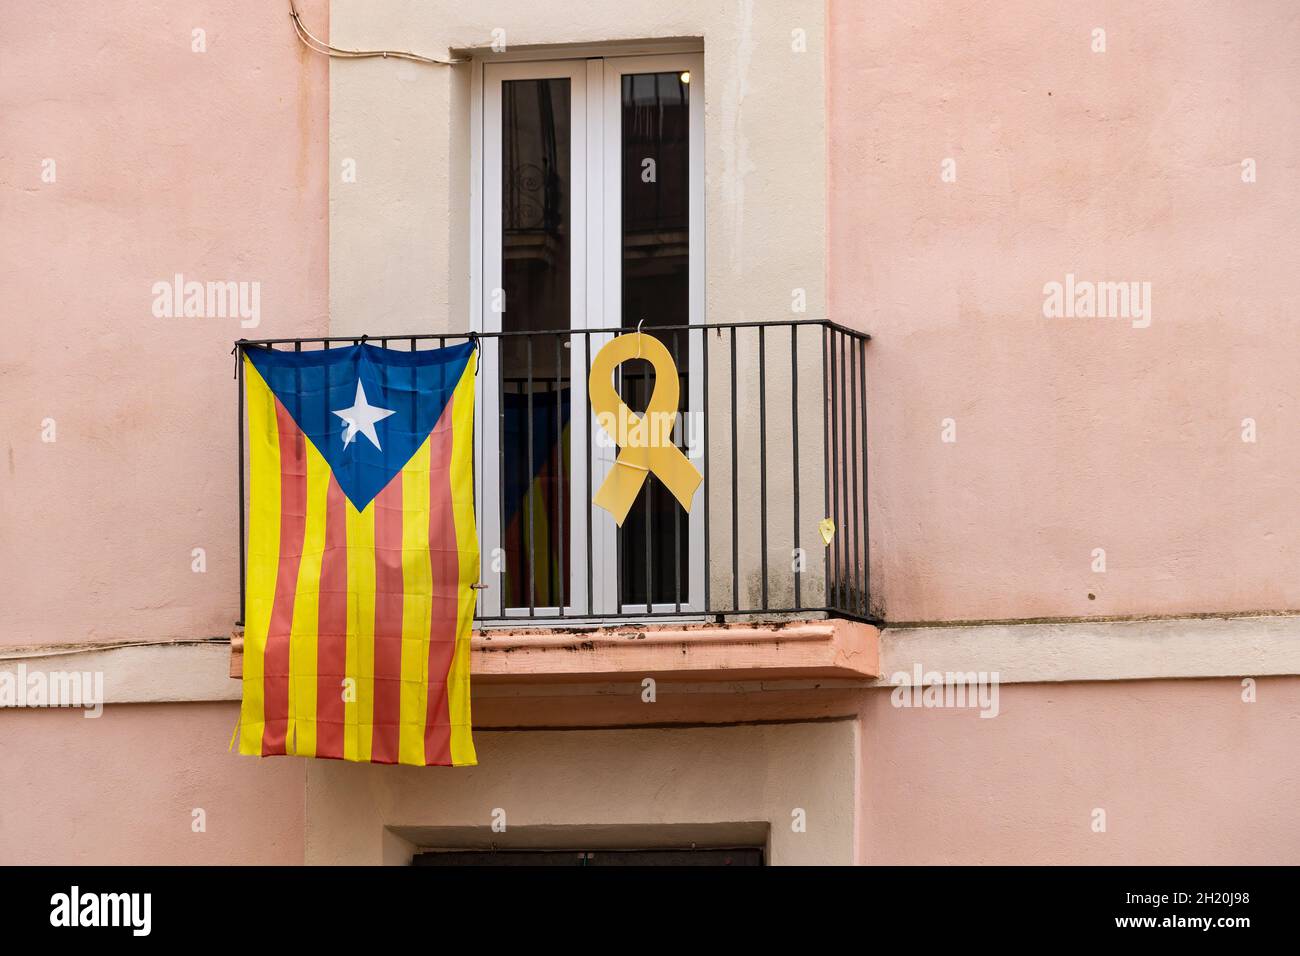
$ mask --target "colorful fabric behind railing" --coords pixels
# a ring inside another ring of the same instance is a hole
[[[572,488],[569,468],[569,430],[571,390],[565,386],[558,391],[536,391],[532,396],[532,467],[529,471],[529,396],[525,393],[506,392],[503,403],[506,457],[505,482],[505,543],[506,555],[505,596],[508,607],[554,607],[566,599],[562,579],[571,566],[566,532],[570,526],[568,491]]]

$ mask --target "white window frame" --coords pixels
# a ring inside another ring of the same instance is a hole
[[[617,527],[608,512],[590,506],[591,495],[611,468],[617,450],[591,440],[597,427],[588,405],[583,329],[623,327],[621,284],[621,77],[626,74],[690,70],[692,87],[703,91],[703,54],[696,51],[622,56],[540,60],[526,56],[514,62],[474,60],[471,77],[471,327],[477,331],[500,332],[502,315],[493,308],[493,295],[501,286],[502,239],[501,204],[501,82],[518,79],[569,78],[571,91],[570,296],[570,381],[574,411],[570,420],[570,561],[565,570],[571,603],[563,610],[565,619],[644,613],[644,604],[617,606]],[[529,616],[529,608],[502,608],[501,576],[493,567],[504,559],[498,506],[499,417],[497,340],[482,340],[480,409],[475,440],[481,466],[476,497],[482,548],[480,614],[486,617]],[[704,100],[699,94],[690,96],[689,323],[702,326],[705,317],[704,200]],[[698,615],[704,613],[705,564],[702,484],[682,527],[689,540],[688,602],[652,604],[652,614]],[[703,422],[702,331],[681,335],[690,368],[688,406],[696,422]],[[587,515],[592,514],[592,602],[588,616]],[[560,608],[537,607],[531,613],[538,617],[560,617]],[[610,333],[590,336],[593,353],[614,336]],[[591,457],[591,487],[581,461],[584,448]],[[693,436],[693,447],[704,452],[705,435]],[[693,462],[703,471],[702,459]]]

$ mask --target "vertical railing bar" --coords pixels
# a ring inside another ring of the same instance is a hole
[[[554,538],[557,555],[557,583],[558,613],[560,617],[565,617],[565,586],[566,582],[564,560],[565,529],[563,516],[565,503],[564,474],[566,463],[563,442],[563,413],[560,382],[562,363],[562,346],[561,337],[558,333],[555,338],[556,453],[558,488],[556,502],[556,519],[557,533]]]
[[[646,614],[652,613],[653,592],[652,565],[652,544],[650,530],[653,501],[653,483],[648,477],[644,484],[645,512],[644,528],[645,532],[645,575],[646,597]]]
[[[866,617],[870,614],[870,564],[868,469],[868,455],[867,450],[868,430],[867,426],[866,351],[867,339],[858,341],[858,346],[861,351],[861,366],[859,382],[860,398],[862,413],[862,453],[861,462],[863,489],[862,510],[862,541],[861,550],[863,574],[860,593],[861,597],[861,616]]]
[[[702,608],[707,613],[711,610],[710,597],[711,562],[710,537],[710,474],[708,445],[700,440],[700,436],[692,434],[692,437],[703,452],[703,515],[704,529],[703,533],[704,587]],[[708,330],[701,330],[703,374],[702,378],[703,402],[701,413],[706,439],[709,427],[709,379]]]
[[[732,541],[732,577],[733,611],[738,612],[740,608],[739,595],[738,498],[737,412],[736,330],[733,326],[730,330],[730,342],[731,412],[731,427]]]
[[[762,609],[766,612],[768,605],[767,500],[766,460],[766,391],[765,368],[765,326],[759,326],[758,332],[759,354],[759,398],[760,402],[759,417],[760,470],[761,580]]]
[[[853,491],[851,515],[853,527],[853,583],[857,593],[854,597],[852,606],[856,610],[860,605],[861,573],[860,555],[861,551],[860,516],[858,490],[858,437],[857,433],[859,413],[855,386],[859,372],[858,367],[858,350],[851,339],[846,346],[849,351],[850,362],[849,385],[850,394],[848,400],[852,410],[851,449],[850,467]]]
[[[796,608],[801,608],[801,581],[804,556],[801,552],[800,529],[800,483],[798,393],[798,374],[797,353],[798,327],[791,324],[791,407],[793,470],[793,510],[792,517],[794,548],[794,603]]]
[[[680,508],[674,506],[674,567],[675,609],[676,613],[681,613],[681,595]],[[674,330],[672,334],[673,338],[673,360],[679,376],[679,397],[681,394],[681,378],[685,377],[681,371],[678,331]],[[674,428],[678,428],[678,410],[674,409]],[[687,406],[689,409],[689,378],[687,384]],[[680,445],[682,433],[678,431],[676,444]]]
[[[583,451],[586,474],[586,486],[583,506],[587,512],[585,524],[586,528],[586,551],[587,605],[588,616],[594,616],[593,567],[592,526],[595,510],[591,504],[594,494],[592,487],[592,469],[591,465],[595,447],[595,436],[592,429],[593,419],[587,408],[588,403],[584,403],[582,411],[586,421],[586,447]],[[590,351],[590,331],[584,334],[584,358],[585,368],[584,389],[589,389],[591,356]]]
[[[474,422],[474,429],[471,441],[471,461],[472,477],[471,486],[474,490],[474,516],[476,533],[482,542],[484,491],[485,480],[482,443],[484,426],[481,413],[485,406],[485,393],[481,391],[482,379],[478,377],[477,372],[482,370],[482,344],[480,343],[474,357],[477,364],[474,386],[475,411]],[[475,575],[475,595],[474,618],[481,621],[486,615],[482,576],[482,560],[480,556],[480,566]]]
[[[835,583],[829,604],[833,607],[838,607],[841,574],[840,553],[840,544],[843,534],[839,511],[839,456],[838,452],[839,414],[837,386],[837,334],[833,329],[830,333],[831,391],[831,479],[832,491],[831,516],[835,530],[832,546]]]
[[[645,575],[646,597],[646,614],[652,614],[654,594],[653,587],[653,545],[651,531],[653,509],[654,483],[648,475],[643,485],[645,501],[644,523],[645,539]],[[648,372],[633,379],[640,382],[641,391],[645,396],[647,406],[644,414],[648,415],[650,381]]]
[[[831,421],[830,352],[829,354],[830,329],[828,325],[822,325],[822,349],[823,369],[821,395],[821,404],[823,439],[824,518],[830,518],[832,509],[831,498]],[[824,576],[824,603],[828,609],[832,606],[831,583],[831,544],[827,542],[823,550]]]
[[[498,473],[497,482],[499,511],[498,534],[497,546],[500,548],[502,569],[498,577],[500,589],[500,603],[499,612],[502,617],[506,617],[507,605],[507,584],[514,573],[506,545],[505,494],[506,475],[504,429],[506,395],[504,365],[504,343],[499,337],[496,342],[498,373]]]
[[[630,571],[625,595],[623,572],[627,564],[626,557],[629,547],[628,536],[625,527],[616,524],[614,530],[615,548],[614,561],[616,594],[611,613],[615,615],[622,615],[626,596],[628,606],[631,607],[632,584],[630,580]],[[626,385],[627,375],[621,367],[616,367],[612,373],[615,394],[622,399]],[[612,448],[613,459],[616,464],[619,451],[616,443]],[[633,501],[632,508],[636,508],[636,500]],[[613,471],[612,464],[609,472]]]
[[[626,596],[629,607],[632,587],[629,574],[625,595],[623,573],[626,564],[625,553],[628,549],[627,535],[623,526],[616,524],[614,530],[614,572],[615,578],[613,607],[610,612],[615,615],[622,615]],[[621,398],[623,394],[625,375],[621,368],[615,368],[612,374],[615,393]],[[619,450],[616,444],[612,449],[613,459],[616,463]],[[635,499],[632,506],[636,506]],[[612,464],[609,471],[613,470]]]
[[[849,484],[847,470],[849,465],[847,432],[848,428],[848,408],[846,395],[847,357],[847,345],[845,336],[837,330],[837,337],[840,343],[838,376],[839,396],[838,402],[840,435],[838,445],[839,453],[841,457],[840,466],[846,470],[840,477],[842,486],[843,508],[842,517],[846,526],[850,522],[849,505]],[[847,532],[842,535],[843,539],[840,551],[842,555],[841,573],[839,577],[838,606],[841,610],[848,610],[849,570],[849,536]]]
[[[533,514],[534,509],[533,490],[534,459],[533,434],[533,336],[525,336],[527,376],[525,406],[527,426],[526,438],[527,442],[527,470],[525,474],[527,507],[527,543],[526,548],[528,571],[529,609],[529,618],[535,617],[535,580],[536,562]]]
[[[237,413],[238,485],[239,520],[238,524],[239,540],[239,566],[240,598],[237,624],[242,627],[245,622],[246,598],[246,550],[245,537],[246,533],[244,461],[245,402],[244,389],[244,350],[242,345],[236,344]]]

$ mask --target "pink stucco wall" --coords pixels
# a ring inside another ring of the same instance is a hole
[[[0,575],[6,594],[0,644],[209,636],[228,633],[238,611],[235,491],[235,390],[230,346],[235,338],[323,334],[327,326],[327,66],[324,58],[303,50],[291,29],[285,3],[225,4],[131,0],[117,4],[7,4],[0,54],[0,281],[4,293],[4,339],[0,348]],[[244,329],[236,318],[155,318],[153,283],[171,281],[178,272],[188,280],[260,283],[260,325]],[[299,5],[322,28],[328,13],[326,0]],[[206,573],[191,570],[196,547],[206,552]],[[55,442],[41,441],[45,419],[54,419]],[[193,52],[196,30],[203,30],[207,52]],[[47,158],[54,161],[54,183],[41,180]]]
[[[1295,795],[1300,789],[1295,730],[1300,724],[1300,677],[1259,679],[1255,703],[1244,703],[1238,679],[1003,685],[998,717],[982,720],[974,710],[894,708],[887,689],[870,693],[863,712],[860,859],[870,864],[1294,864],[1300,857],[1300,821],[1295,812]],[[1095,809],[1105,810],[1105,833],[1093,832]]]
[[[298,45],[282,3],[128,2],[105,5],[7,4],[0,44],[0,282],[4,295],[0,372],[0,575],[5,593],[0,645],[226,635],[238,611],[232,340],[244,337],[323,334],[327,326],[327,66]],[[296,761],[259,763],[225,752],[238,712],[234,703],[107,706],[101,718],[87,720],[79,710],[7,710],[0,714],[0,863],[293,863],[302,861],[304,768]],[[260,283],[260,325],[243,329],[238,317],[155,318],[153,285],[178,273],[188,280]],[[323,27],[326,0],[300,0],[300,7]],[[206,811],[206,833],[192,831],[195,808]],[[206,572],[192,571],[195,548],[205,549]],[[206,52],[192,52],[195,30],[204,30]],[[43,442],[44,420],[53,418],[55,442]],[[42,181],[51,159],[55,181]]]
[[[305,763],[299,760],[242,758],[225,748],[239,715],[237,703],[110,705],[99,718],[86,719],[79,710],[19,710],[0,713],[0,762],[3,766],[3,797],[0,801],[0,864],[300,864],[303,860]]]
[[[873,591],[891,621],[1300,608],[1300,511],[1293,505],[1299,451],[1294,269],[1300,153],[1292,95],[1300,78],[1300,23],[1283,4],[1156,3],[1129,10],[1073,4],[829,3],[830,286],[833,317],[874,332],[871,356]],[[0,575],[6,594],[0,645],[224,635],[236,613],[233,338],[322,334],[327,323],[327,66],[288,29],[286,5],[127,1],[110,6],[22,3],[0,33],[0,269],[6,320],[0,354]],[[1300,720],[1300,678],[1262,679],[1258,703],[1242,704],[1236,679],[1006,686],[996,721],[965,711],[894,710],[886,690],[863,692],[859,857],[866,862],[1295,862],[1300,850],[1291,797],[1300,785],[1291,730]],[[240,758],[226,753],[235,704],[110,705],[97,721],[71,710],[0,713],[0,863],[295,862],[303,860],[305,762]],[[1043,319],[1043,283],[1079,278],[1152,283],[1154,313],[1149,329],[1110,319]],[[153,285],[179,274],[198,281],[259,282],[260,325],[246,330],[236,318],[155,318]],[[325,28],[327,0],[301,0],[312,28]],[[1090,813],[1106,809],[1108,833],[1092,833]],[[1256,419],[1258,442],[1240,441],[1244,417]],[[1090,51],[1093,27],[1106,29],[1106,53]],[[942,419],[956,419],[957,442],[941,442]],[[1258,182],[1240,181],[1245,158],[1256,160]],[[1107,572],[1091,570],[1096,547],[1107,549]],[[193,548],[206,550],[206,573],[192,571]],[[956,183],[939,178],[947,157],[956,159]],[[54,419],[57,441],[42,442],[43,420]],[[44,160],[55,160],[57,181],[42,182]],[[205,30],[206,53],[193,52],[194,29]],[[206,833],[192,830],[194,809],[205,811]]]
[[[873,332],[870,371],[872,594],[889,620],[990,619],[1300,608],[1300,509],[1295,507],[1300,458],[1300,362],[1295,224],[1300,218],[1300,118],[1293,99],[1300,84],[1300,20],[1285,2],[1222,3],[1164,0],[1132,6],[1067,2],[962,4],[932,0],[902,4],[831,0],[828,36],[830,123],[830,291],[833,317]],[[1151,282],[1152,322],[1146,329],[1123,320],[1043,318],[1044,285],[1069,274],[1088,280]],[[1241,441],[1245,417],[1255,419],[1258,442]],[[942,421],[955,419],[956,443],[941,442]],[[1091,570],[1094,548],[1106,549],[1106,573]],[[1256,161],[1257,182],[1242,182],[1244,159]],[[956,182],[940,179],[946,158],[956,160]],[[1105,29],[1106,52],[1091,51],[1097,27]]]

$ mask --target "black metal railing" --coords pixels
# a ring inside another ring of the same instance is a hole
[[[872,621],[869,584],[867,498],[866,334],[823,320],[642,327],[666,346],[677,369],[680,396],[670,439],[703,476],[688,513],[652,472],[648,473],[622,526],[591,501],[619,451],[594,416],[586,393],[593,354],[624,329],[241,340],[235,350],[254,345],[298,350],[360,344],[415,350],[478,341],[474,483],[482,563],[476,619],[480,624],[569,624],[646,619],[717,620],[736,618],[841,616]],[[643,412],[656,385],[652,369],[633,359],[615,370],[615,391],[635,416]],[[242,363],[237,361],[239,450],[241,619],[245,592],[245,433]]]

